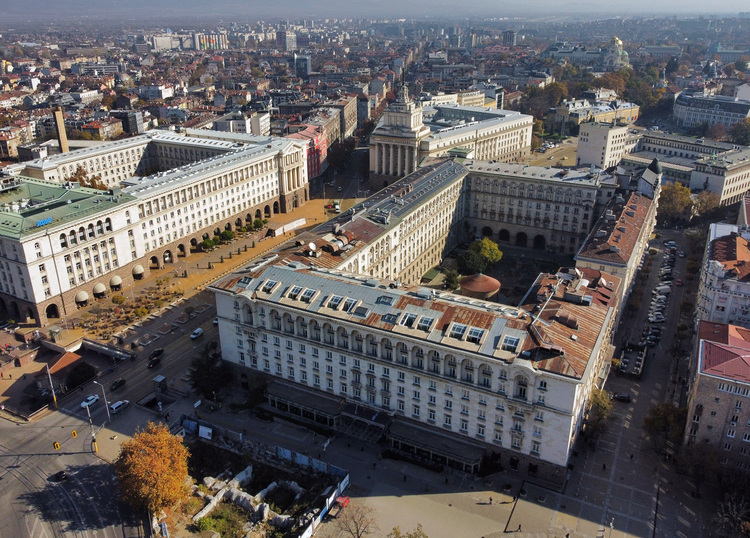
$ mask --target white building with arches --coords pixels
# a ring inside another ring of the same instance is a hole
[[[285,260],[277,265],[257,265],[219,280],[210,288],[215,292],[223,358],[237,367],[241,383],[252,370],[269,376],[268,403],[280,412],[371,440],[384,437],[392,448],[445,465],[472,472],[478,470],[484,456],[533,480],[557,487],[564,483],[570,455],[583,421],[590,392],[600,380],[611,354],[609,346],[615,310],[598,296],[597,287],[574,273],[553,275],[539,283],[522,308],[457,296],[378,278],[327,269],[306,262]]]

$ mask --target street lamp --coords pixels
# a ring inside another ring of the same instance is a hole
[[[93,383],[100,386],[101,387],[104,399],[105,407],[107,414],[108,418],[108,422],[112,423],[111,422],[111,417],[109,408],[106,396],[105,389],[103,385],[96,381],[93,381]]]

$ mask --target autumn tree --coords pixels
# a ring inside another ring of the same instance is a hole
[[[387,538],[428,538],[428,536],[423,530],[421,523],[418,523],[416,529],[412,531],[408,532],[402,532],[399,527],[394,527],[391,532],[387,536]]]
[[[499,263],[502,258],[503,254],[499,249],[498,244],[493,241],[488,237],[484,237],[482,240],[474,241],[468,249],[478,254],[485,262],[488,267]]]
[[[747,524],[750,520],[750,503],[742,492],[733,492],[726,495],[724,499],[719,506],[717,513],[713,521],[716,525],[720,536],[747,536],[748,525]]]
[[[667,183],[662,187],[659,202],[658,217],[661,222],[687,220],[689,219],[692,206],[692,202],[690,196],[690,189],[682,184],[676,182],[674,183]]]
[[[374,509],[364,505],[350,503],[338,516],[336,520],[337,527],[343,535],[353,538],[361,538],[374,533],[379,529],[376,522],[375,513]]]
[[[709,126],[708,126],[705,132],[705,137],[714,140],[721,141],[725,139],[727,135],[726,127],[723,124],[715,123]]]
[[[589,401],[589,426],[596,432],[600,431],[604,426],[606,421],[611,414],[613,406],[611,399],[605,391],[597,388],[592,391]]]
[[[231,380],[231,372],[228,366],[222,359],[216,341],[212,341],[202,347],[198,355],[193,358],[191,362],[191,367],[189,375],[190,381],[194,389],[206,397],[212,397],[223,388],[227,386]]]
[[[743,120],[732,125],[729,130],[729,136],[732,143],[743,145],[750,145],[750,117]]]
[[[144,430],[138,429],[132,438],[122,444],[120,453],[114,464],[115,473],[123,500],[137,509],[146,509],[151,513],[155,513],[182,500],[189,493],[185,482],[188,476],[187,461],[189,454],[183,443],[182,437],[171,434],[165,424],[149,422]]]
[[[77,182],[83,187],[91,188],[104,191],[107,191],[108,189],[101,180],[101,175],[97,175],[89,177],[88,172],[79,164],[73,174],[69,177],[69,181],[73,182]]]
[[[643,420],[643,429],[651,439],[656,453],[664,453],[670,444],[677,445],[681,441],[686,419],[686,410],[678,408],[670,403],[661,403],[650,408]]]
[[[720,202],[720,198],[716,193],[705,190],[696,196],[694,202],[694,209],[698,215],[703,215],[718,207]]]

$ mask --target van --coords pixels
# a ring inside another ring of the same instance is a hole
[[[110,405],[110,410],[112,414],[116,414],[122,411],[128,407],[129,405],[129,401],[127,400],[122,400],[114,403]]]
[[[670,294],[672,290],[669,286],[664,285],[662,286],[657,286],[654,290],[654,294],[659,295],[665,295]]]
[[[334,204],[334,210],[336,213],[340,213],[341,211],[340,205],[339,201],[335,201]]]

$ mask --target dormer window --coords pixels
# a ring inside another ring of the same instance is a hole
[[[357,302],[356,300],[351,298],[347,298],[344,303],[343,310],[345,312],[349,313],[354,307]]]
[[[462,324],[454,323],[451,330],[450,335],[451,338],[462,339],[467,330],[467,326]]]
[[[343,297],[335,295],[333,295],[329,301],[328,303],[328,307],[332,309],[337,309],[339,305],[342,301]]]
[[[421,317],[417,325],[417,329],[420,330],[425,331],[429,331],[434,321],[434,318],[427,317],[423,316],[424,317]]]
[[[289,298],[295,300],[297,299],[303,288],[299,286],[293,286],[288,295]]]
[[[302,295],[302,301],[306,303],[309,303],[316,292],[316,290],[307,288]]]
[[[502,346],[501,348],[503,351],[516,352],[518,346],[520,342],[520,338],[516,337],[509,336],[505,336],[503,340]]]
[[[467,338],[467,342],[470,342],[475,344],[479,344],[482,338],[485,331],[484,330],[472,327],[469,331]]]
[[[415,322],[417,317],[416,315],[411,313],[406,313],[402,318],[400,324],[409,328],[412,328],[414,323]]]
[[[275,287],[278,282],[271,280],[267,280],[262,289],[263,293],[270,293],[273,288]]]

